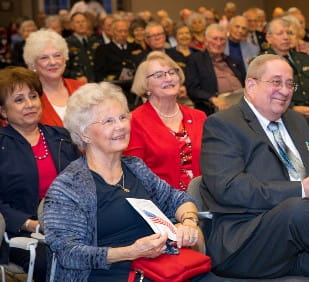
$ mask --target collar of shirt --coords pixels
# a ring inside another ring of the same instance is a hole
[[[102,31],[102,36],[104,40],[105,44],[107,44],[111,42],[111,39],[106,35],[104,31]]]
[[[246,101],[250,108],[254,113],[256,117],[261,125],[264,131],[271,142],[276,149],[278,151],[274,138],[273,134],[272,133],[267,127],[270,122],[270,121],[260,114],[257,109],[256,109],[252,103],[250,103],[246,97],[244,97],[245,101]],[[289,148],[294,154],[297,158],[301,160],[300,154],[299,153],[293,142],[291,137],[288,132],[281,118],[275,121],[278,122],[280,132],[284,141]],[[292,181],[298,181],[301,179],[289,179]]]
[[[219,62],[223,61],[224,59],[224,55],[222,54],[214,54],[209,52],[209,55],[212,61]]]
[[[118,43],[113,40],[113,43],[121,50],[126,50],[127,48],[127,43],[123,44]]]
[[[77,39],[83,44],[83,40],[84,38],[87,42],[88,40],[87,36],[83,36],[79,35],[76,33],[74,33],[74,36],[78,38]]]

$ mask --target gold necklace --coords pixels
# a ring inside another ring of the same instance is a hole
[[[114,186],[116,186],[122,189],[124,192],[129,193],[130,191],[130,189],[125,187],[124,172],[122,175],[122,184],[119,184],[119,183]]]

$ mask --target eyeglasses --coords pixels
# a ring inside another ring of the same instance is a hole
[[[109,117],[100,121],[96,121],[89,124],[88,127],[94,124],[95,124],[99,123],[105,127],[111,127],[115,126],[117,122],[117,118],[113,117]],[[121,123],[125,123],[129,121],[131,117],[130,113],[127,113],[120,115],[118,118]]]
[[[166,33],[162,32],[160,33],[149,35],[147,35],[146,38],[150,39],[162,36]]]
[[[178,75],[179,71],[179,69],[177,68],[172,68],[167,71],[159,71],[154,73],[147,76],[146,77],[147,79],[151,77],[155,78],[156,79],[164,79],[166,77],[166,73],[167,74],[172,77],[173,76]]]
[[[268,83],[270,83],[274,88],[281,89],[283,87],[283,83],[284,83],[286,88],[290,90],[296,91],[298,87],[298,84],[293,81],[289,80],[288,80],[284,82],[283,81],[279,79],[275,79],[270,81],[264,81],[257,78],[252,78],[261,82]]]

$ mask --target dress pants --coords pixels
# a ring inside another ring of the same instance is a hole
[[[228,277],[259,278],[271,278],[280,277],[286,275],[292,275],[309,276],[309,214],[309,199],[293,198],[284,201],[272,209],[261,215],[262,219],[259,225],[253,233],[238,251],[237,251],[224,262],[214,268],[214,272],[219,275]]]

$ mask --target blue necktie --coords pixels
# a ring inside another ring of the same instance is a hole
[[[280,132],[278,122],[270,122],[268,126],[267,127],[272,133],[274,137],[275,142],[279,152],[280,157],[282,161],[286,167],[288,171],[289,175],[295,179],[304,179],[306,174],[305,169],[303,165],[301,160],[298,159],[285,143]]]

